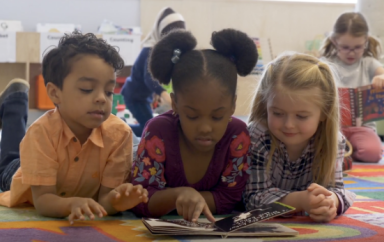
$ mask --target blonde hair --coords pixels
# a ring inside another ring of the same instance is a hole
[[[378,59],[380,55],[381,51],[380,41],[369,35],[369,30],[368,25],[364,17],[361,13],[355,12],[348,12],[339,16],[334,25],[333,30],[330,36],[326,38],[321,49],[321,55],[326,57],[330,57],[336,54],[337,50],[333,42],[339,37],[344,34],[349,34],[355,37],[360,37],[364,36],[367,37],[368,46],[364,51],[363,56],[370,56]]]
[[[277,90],[283,90],[293,93],[297,90],[309,90],[315,88],[320,91],[320,95],[314,97],[310,100],[320,107],[323,119],[319,124],[316,132],[314,136],[315,147],[315,151],[312,170],[313,176],[313,181],[321,185],[326,186],[334,184],[336,163],[338,151],[339,113],[338,91],[330,67],[325,63],[321,62],[316,58],[310,55],[295,53],[282,55],[269,64],[263,74],[257,89],[252,106],[249,122],[260,123],[268,128],[267,101],[275,95]],[[267,171],[270,171],[273,156],[275,152],[279,152],[279,140],[270,132],[271,140],[271,148],[267,165]]]

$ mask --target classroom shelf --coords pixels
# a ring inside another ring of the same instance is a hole
[[[16,32],[16,61],[11,63],[9,62],[0,62],[0,92],[4,89],[8,82],[14,78],[21,78],[26,80],[30,83],[29,102],[29,107],[32,111],[37,109],[37,99],[36,80],[37,76],[42,73],[42,66],[41,64],[42,58],[40,58],[40,33],[28,32]],[[126,66],[116,74],[120,77],[125,77],[130,75],[131,70],[131,66]],[[101,39],[102,35],[95,35]]]

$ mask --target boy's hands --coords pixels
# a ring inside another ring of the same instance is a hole
[[[110,198],[111,203],[114,209],[118,211],[124,211],[130,209],[134,207],[138,204],[142,202],[147,203],[148,201],[148,191],[145,189],[140,185],[133,186],[132,184],[128,183],[124,183],[112,190],[110,192],[108,195]]]
[[[178,214],[184,218],[184,219],[189,221],[196,222],[202,211],[209,221],[216,222],[203,196],[198,192],[194,189],[189,187],[182,187],[180,192],[177,197],[176,202],[176,207]]]
[[[337,205],[335,199],[337,199],[336,195],[332,192],[321,186],[313,182],[307,189],[308,193],[308,205],[306,209],[305,208],[312,220],[319,222],[328,222],[332,220],[336,217],[337,213]]]
[[[72,197],[70,203],[69,202],[70,213],[68,217],[68,219],[71,225],[74,223],[74,220],[85,220],[85,215],[89,217],[92,221],[95,217],[94,213],[100,217],[100,218],[106,215],[107,215],[107,213],[103,207],[98,203],[92,199],[88,198]]]

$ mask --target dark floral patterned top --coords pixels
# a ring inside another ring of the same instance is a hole
[[[226,131],[223,137],[216,145],[214,154],[205,174],[203,178],[198,182],[194,184],[189,184],[185,176],[179,145],[179,121],[178,117],[174,117],[170,111],[154,118],[148,122],[144,130],[132,168],[132,183],[135,185],[140,184],[149,191],[149,200],[154,193],[167,187],[171,188],[184,186],[191,187],[199,191],[210,191],[214,197],[217,214],[226,214],[232,212],[235,206],[242,198],[242,194],[248,177],[250,173],[250,160],[249,156],[250,138],[245,123],[238,119],[234,118],[229,123]],[[140,216],[150,216],[148,209],[148,204],[143,203],[132,209],[134,213]]]

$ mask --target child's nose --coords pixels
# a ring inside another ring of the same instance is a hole
[[[287,116],[285,120],[284,124],[286,128],[293,128],[294,126],[294,122],[292,118],[288,116]]]
[[[106,96],[105,92],[98,92],[95,100],[97,103],[105,103],[106,101]]]
[[[199,128],[199,132],[204,134],[212,132],[212,126],[208,123],[204,123],[200,124]]]
[[[347,55],[347,56],[352,57],[354,57],[356,55],[355,50],[352,51],[350,50]]]

